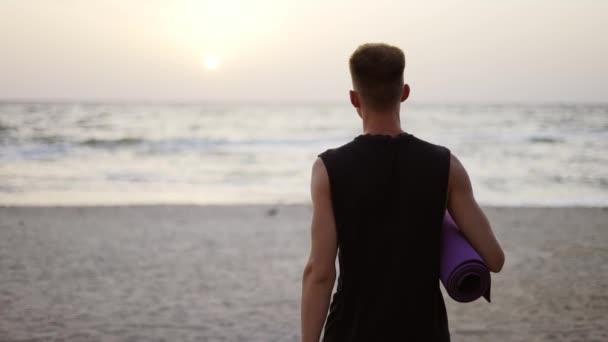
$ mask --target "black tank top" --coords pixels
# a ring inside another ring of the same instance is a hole
[[[333,296],[324,330],[323,342],[418,341],[433,342],[450,340],[446,310],[439,285],[439,254],[440,232],[445,209],[450,158],[450,152],[447,148],[426,142],[408,133],[402,133],[396,136],[364,134],[358,136],[348,143],[337,148],[329,149],[318,155],[323,161],[329,176],[332,201],[337,231],[339,268],[337,290]]]

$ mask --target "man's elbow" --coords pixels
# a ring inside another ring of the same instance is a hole
[[[489,270],[490,271],[494,273],[499,273],[502,269],[504,265],[505,261],[505,257],[504,252],[500,251],[497,256],[493,258],[492,262],[487,265]]]
[[[335,280],[336,276],[336,272],[335,267],[323,267],[310,262],[304,267],[303,278],[303,282],[310,282],[314,284],[333,284]]]

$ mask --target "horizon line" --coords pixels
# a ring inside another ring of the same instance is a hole
[[[112,99],[92,98],[71,99],[69,98],[0,98],[0,104],[89,104],[94,105],[98,104],[113,105],[306,105],[350,105],[347,98],[343,100],[333,99],[285,99],[281,100],[271,99],[236,99],[232,100],[222,99],[167,99],[159,100],[155,99],[117,98]],[[405,104],[414,105],[477,105],[481,106],[486,105],[516,106],[521,105],[553,106],[568,105],[577,105],[600,106],[608,105],[608,100],[604,101],[590,101],[572,100],[566,101],[560,100],[550,101],[546,100],[538,101],[512,100],[410,100]]]

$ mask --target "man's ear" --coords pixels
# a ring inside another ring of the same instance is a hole
[[[359,109],[361,105],[360,102],[359,96],[357,92],[353,90],[350,90],[349,92],[350,100],[351,104],[356,108]]]
[[[404,84],[403,89],[401,100],[401,102],[403,102],[409,97],[410,93],[410,88],[408,84]]]

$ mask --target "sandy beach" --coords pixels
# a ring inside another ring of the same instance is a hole
[[[0,208],[0,341],[299,341],[299,305],[301,273],[308,251],[311,208],[305,205],[237,205],[229,206],[8,207]],[[608,208],[514,208],[486,207],[486,211],[506,252],[507,260],[502,273],[493,276],[492,304],[481,300],[466,304],[457,303],[446,297],[452,341],[608,341]]]

